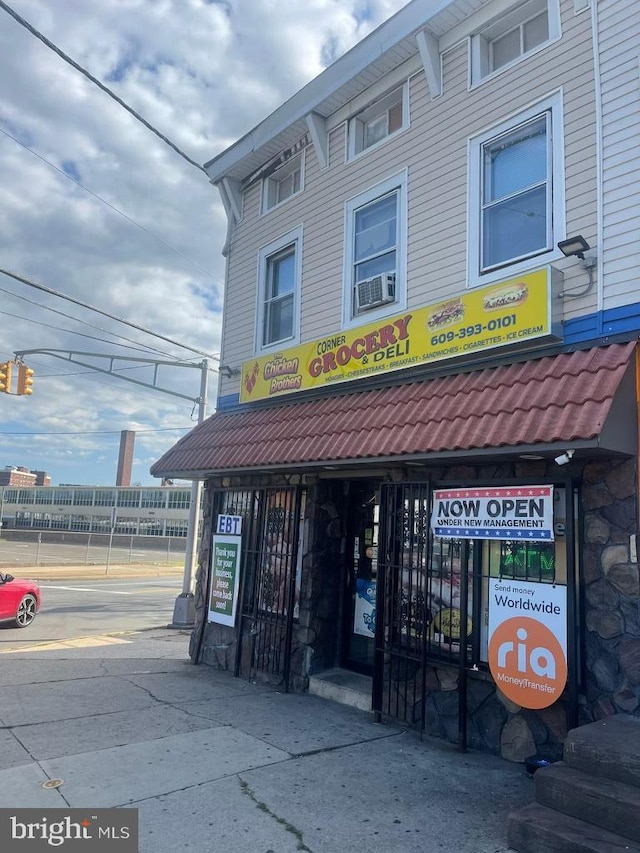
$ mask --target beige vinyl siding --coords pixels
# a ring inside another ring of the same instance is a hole
[[[640,197],[638,190],[640,181],[640,4],[631,0],[601,0],[598,4],[599,52],[602,89],[603,157],[603,201],[602,270],[605,284],[603,308],[608,309],[640,302]]]
[[[407,272],[409,310],[462,293],[467,285],[467,186],[469,137],[483,132],[563,88],[564,106],[567,234],[558,234],[556,239],[580,232],[596,245],[596,160],[592,55],[588,15],[574,16],[572,0],[562,0],[563,38],[469,91],[467,40],[462,41],[443,56],[443,96],[432,99],[422,71],[410,78],[410,128],[352,160],[346,161],[346,123],[340,124],[329,133],[329,168],[321,170],[311,146],[307,151],[304,191],[265,215],[260,215],[260,186],[253,187],[245,193],[245,216],[234,228],[228,267],[230,298],[224,325],[224,363],[236,366],[254,356],[258,250],[299,225],[303,226],[301,341],[306,341],[336,333],[342,329],[344,234],[344,203],[378,183],[408,169],[408,239]],[[571,258],[553,264],[565,271],[565,287],[583,287],[585,274]],[[565,301],[565,319],[596,309],[595,292],[582,299]],[[223,383],[223,393],[238,392],[238,379]]]

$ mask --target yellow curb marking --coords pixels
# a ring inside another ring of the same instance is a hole
[[[123,639],[106,635],[103,636],[83,637],[67,640],[21,647],[5,649],[0,649],[0,654],[6,654],[23,652],[46,651],[64,649],[86,648],[122,644],[129,644],[133,640]]]

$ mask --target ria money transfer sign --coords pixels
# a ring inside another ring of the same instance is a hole
[[[501,693],[523,708],[538,709],[548,707],[560,697],[567,681],[567,633],[566,586],[547,583],[535,583],[508,579],[490,578],[489,583],[489,634],[488,659],[490,671]]]
[[[442,537],[519,540],[532,542],[553,540],[553,485],[540,486],[446,489],[434,490],[431,524],[434,535]]]
[[[521,344],[547,337],[558,339],[551,312],[551,268],[546,268],[498,284],[468,291],[459,296],[300,345],[255,358],[242,364],[240,402],[250,402],[372,375],[458,357],[510,344]]]

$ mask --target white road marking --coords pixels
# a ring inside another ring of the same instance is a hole
[[[53,589],[71,591],[96,592],[108,592],[112,594],[121,595],[133,595],[135,592],[130,592],[114,590],[108,590],[89,588],[74,587],[60,586],[53,586],[47,585],[45,589]]]

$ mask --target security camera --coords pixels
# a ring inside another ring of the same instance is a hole
[[[568,464],[571,460],[574,454],[574,450],[569,450],[556,457],[554,461],[560,466]]]

